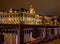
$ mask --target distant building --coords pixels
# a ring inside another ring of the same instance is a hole
[[[19,11],[19,12],[15,10],[14,12],[13,9],[10,9],[7,14],[7,12],[3,13],[5,12],[0,12],[0,23],[3,24],[20,24],[18,23],[31,24],[39,25],[46,24],[52,24],[53,23],[52,18],[54,17],[42,16],[41,16],[37,14],[36,13],[35,9],[31,6],[33,5],[31,5],[26,13],[26,11],[21,11],[23,12]],[[55,20],[55,24],[56,26],[57,19],[56,17],[55,19],[54,22]]]

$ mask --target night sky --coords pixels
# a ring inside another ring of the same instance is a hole
[[[22,8],[27,8],[31,5],[35,8],[36,12],[37,13],[41,15],[46,15],[50,16],[55,15],[60,17],[60,0],[0,0],[0,10],[7,10],[11,8],[19,8],[17,9]]]

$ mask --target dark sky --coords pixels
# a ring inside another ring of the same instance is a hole
[[[52,16],[53,15],[60,16],[60,0],[0,0],[0,10],[4,10],[2,9],[8,10],[10,8],[20,8],[24,7],[22,8],[28,8],[31,4],[33,6],[38,14],[44,15],[48,15]]]

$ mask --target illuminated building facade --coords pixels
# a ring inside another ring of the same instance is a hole
[[[57,18],[56,16],[53,16],[53,17],[48,17],[48,16],[40,16],[40,15],[36,14],[35,9],[31,5],[27,12],[24,11],[24,12],[13,11],[12,9],[9,10],[9,12],[6,12],[4,13],[4,12],[0,12],[0,24],[17,24],[20,25],[20,24],[26,24],[26,25],[49,25],[50,26],[54,25],[54,26],[57,26],[58,25]],[[2,33],[4,34],[5,40],[4,42],[5,44],[18,44],[18,33],[20,30],[18,30],[18,28],[13,28],[13,29],[8,28],[9,30],[8,30],[8,33],[5,33],[5,32]],[[42,33],[43,35],[42,36],[45,37],[45,33],[44,32]],[[5,31],[7,31],[6,29],[0,29]],[[45,28],[41,28],[41,29],[39,28],[41,30],[43,29],[43,30],[46,31],[44,30]],[[16,33],[15,31],[17,31]],[[13,30],[14,30],[14,33]],[[8,27],[8,26],[7,27]],[[10,26],[11,27],[11,26]],[[14,27],[14,26],[13,27]],[[50,29],[50,28],[49,28]],[[11,31],[11,32],[10,31]],[[9,33],[10,32],[10,33]],[[32,39],[31,40],[32,40]],[[13,41],[13,42],[12,42]]]
[[[57,17],[55,16],[51,17],[45,16],[41,16],[37,14],[36,14],[35,10],[32,6],[32,4],[29,9],[27,10],[29,11],[24,12],[26,11],[22,12],[20,10],[20,12],[15,10],[14,12],[11,8],[8,12],[3,13],[5,12],[0,12],[0,23],[3,24],[17,24],[22,23],[27,24],[40,25],[50,24],[50,25],[54,23],[55,23],[56,26],[57,21]],[[53,19],[55,20],[52,20]]]

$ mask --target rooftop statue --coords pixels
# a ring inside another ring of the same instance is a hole
[[[13,10],[11,9],[10,8],[9,13],[13,13]]]
[[[33,7],[32,6],[31,4],[28,11],[30,12],[28,13],[35,13],[35,11]]]

